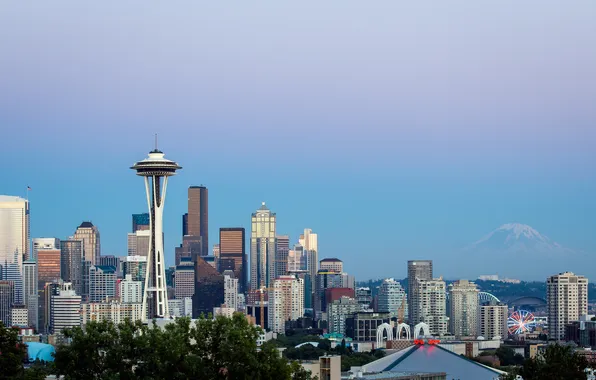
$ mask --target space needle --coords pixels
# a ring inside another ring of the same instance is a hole
[[[166,159],[163,152],[157,149],[157,137],[155,150],[150,152],[147,158],[134,164],[131,169],[136,170],[137,175],[145,177],[145,186],[150,218],[150,243],[147,258],[147,266],[142,306],[142,312],[143,318],[169,318],[165,269],[163,237],[163,209],[165,201],[168,177],[175,175],[177,170],[182,168],[176,162]]]

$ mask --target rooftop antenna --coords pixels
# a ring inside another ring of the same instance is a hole
[[[158,148],[158,136],[156,132],[155,134],[155,149],[157,152]]]

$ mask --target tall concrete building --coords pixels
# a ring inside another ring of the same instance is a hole
[[[314,280],[316,277],[317,272],[319,268],[318,253],[318,236],[315,232],[314,234],[311,229],[305,229],[303,234],[299,235],[299,243],[303,248],[306,259],[306,270],[310,273],[310,278]],[[339,271],[343,271],[343,269]]]
[[[11,308],[14,303],[14,284],[12,281],[0,280],[0,319],[6,326],[10,325],[11,319]]]
[[[53,333],[59,333],[66,328],[79,327],[80,323],[81,296],[77,295],[76,294],[70,283],[63,283],[60,287],[59,294],[51,296],[51,328]]]
[[[448,322],[446,314],[446,284],[442,279],[424,280],[416,280],[417,288],[415,295],[419,298],[415,304],[418,309],[416,311],[420,322],[424,322],[429,325],[431,335],[441,336],[446,335],[448,330]]]
[[[124,280],[120,281],[119,285],[120,303],[136,303],[141,304],[143,295],[142,290],[143,285],[142,281],[134,281],[132,274],[127,274]]]
[[[479,291],[475,283],[464,280],[459,280],[449,285],[449,294],[450,298],[449,307],[449,330],[456,338],[469,337],[477,337],[479,333],[478,325]]]
[[[70,240],[64,240],[60,242],[61,260],[61,278],[66,282],[70,282],[77,295],[82,295],[83,273],[82,267],[83,249],[83,242],[80,240]]]
[[[148,230],[138,230],[133,233],[128,233],[127,238],[127,250],[128,256],[147,256],[149,252],[150,246],[150,242],[151,232]]]
[[[250,285],[251,290],[256,290],[263,286],[268,287],[273,284],[275,277],[276,232],[276,214],[270,211],[263,202],[261,207],[251,216],[251,236],[250,257],[251,263],[250,268],[251,272]]]
[[[275,276],[276,278],[280,276],[288,274],[288,256],[290,248],[290,239],[289,235],[277,235],[276,238],[276,244],[275,267]]]
[[[355,296],[360,306],[362,311],[366,311],[370,309],[373,299],[372,294],[372,290],[368,287],[360,287],[355,289]]]
[[[379,287],[378,300],[378,312],[387,312],[391,314],[391,317],[402,318],[407,318],[408,313],[407,306],[407,298],[406,293],[400,283],[391,278],[384,280]]]
[[[147,230],[147,232],[150,228],[150,218],[149,213],[142,213],[140,214],[132,214],[132,233],[139,231]]]
[[[320,261],[320,270],[327,271],[339,272],[343,272],[343,262],[340,260],[336,258],[325,258]]]
[[[478,320],[479,335],[489,340],[493,339],[495,337],[500,337],[505,340],[508,335],[508,328],[507,324],[508,320],[508,309],[507,305],[501,304],[493,304],[495,305],[488,304],[479,306],[479,316]]]
[[[89,298],[90,302],[100,302],[115,298],[116,294],[116,283],[117,279],[116,268],[110,266],[92,265],[89,270]]]
[[[412,261],[408,261],[408,290],[407,294],[408,298],[408,302],[409,318],[410,324],[415,325],[422,321],[421,320],[419,311],[420,309],[419,300],[420,298],[417,293],[419,288],[417,282],[419,280],[432,280],[433,276],[433,268],[431,260],[414,260]]]
[[[34,261],[25,261],[23,264],[24,303],[28,310],[29,325],[38,329],[38,323],[39,321],[38,316],[39,310],[38,299],[39,295],[38,286],[38,282],[37,263]]]
[[[292,273],[300,271],[307,271],[302,266],[303,247],[299,244],[295,244],[293,248],[288,251],[287,262],[287,272]]]
[[[219,253],[218,267],[220,272],[222,273],[226,270],[232,270],[236,279],[238,280],[238,291],[243,294],[247,289],[247,269],[247,257],[245,251],[245,229],[240,227],[236,227],[234,228],[220,228],[219,235]]]
[[[201,237],[201,247],[199,255],[201,256],[205,256],[209,255],[210,247],[208,240],[208,189],[204,186],[191,186],[188,190],[188,211],[186,231],[186,235]]]
[[[224,280],[224,303],[226,307],[234,309],[236,311],[238,308],[238,280],[234,275],[233,271],[227,270],[223,272]]]
[[[74,240],[79,240],[83,242],[83,259],[90,262],[94,265],[98,263],[101,251],[100,240],[100,234],[98,228],[88,221],[84,221],[76,230],[72,238]]]
[[[30,206],[28,200],[18,197],[0,195],[0,266],[2,270],[0,274],[1,278],[9,281],[13,281],[14,302],[21,304],[23,300],[22,267],[23,261],[29,259],[30,219],[29,214]]]
[[[33,261],[37,261],[37,251],[40,249],[60,249],[60,239],[56,238],[32,238],[32,251],[30,256]]]
[[[346,334],[346,320],[361,310],[361,308],[357,300],[353,298],[345,296],[341,296],[343,297],[328,304],[328,328],[330,333],[336,333],[344,335]]]
[[[588,279],[583,276],[578,276],[571,272],[565,272],[552,276],[547,279],[547,305],[549,330],[550,338],[558,340],[563,339],[565,334],[565,326],[574,321],[578,321],[579,317],[588,313]]]
[[[195,269],[193,263],[190,258],[183,258],[180,264],[176,266],[174,278],[175,298],[181,300],[185,298],[192,298],[195,292]]]
[[[281,333],[285,333],[285,322],[291,320],[296,320],[304,316],[304,284],[303,280],[294,276],[281,276],[272,282],[272,290],[269,291],[269,327],[274,332]]]

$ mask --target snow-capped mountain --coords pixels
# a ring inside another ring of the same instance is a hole
[[[473,244],[467,249],[480,250],[492,250],[504,252],[522,252],[545,253],[553,253],[558,252],[570,254],[571,250],[565,248],[540,233],[530,226],[518,223],[509,223],[501,226]]]

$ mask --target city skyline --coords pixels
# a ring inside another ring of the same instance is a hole
[[[217,242],[218,227],[250,227],[249,215],[264,200],[278,215],[277,233],[290,235],[293,242],[305,227],[319,234],[319,258],[340,257],[348,270],[359,278],[406,277],[404,266],[378,268],[378,263],[388,260],[435,259],[437,274],[450,278],[471,277],[492,272],[473,254],[458,268],[451,264],[450,255],[502,225],[517,222],[527,224],[565,246],[584,253],[577,267],[559,268],[596,277],[582,268],[595,267],[596,191],[596,115],[592,106],[596,84],[596,47],[591,41],[595,3],[582,3],[567,11],[551,1],[503,2],[481,9],[465,4],[437,5],[440,11],[430,12],[426,5],[382,2],[375,8],[344,1],[341,7],[323,7],[314,13],[298,5],[282,4],[266,9],[242,3],[233,13],[224,3],[178,7],[122,5],[121,12],[107,12],[105,5],[43,6],[33,13],[25,3],[9,3],[0,16],[0,40],[5,53],[0,61],[0,112],[3,116],[2,138],[9,142],[0,155],[14,163],[7,168],[0,193],[25,197],[27,186],[31,186],[31,237],[67,238],[82,221],[90,221],[100,229],[103,254],[124,255],[131,214],[145,212],[142,190],[125,168],[152,144],[153,133],[158,132],[164,150],[187,166],[170,188],[164,220],[166,263],[173,264],[174,247],[180,244],[180,218],[185,211],[187,186],[205,184],[210,190],[210,242]],[[258,147],[275,146],[266,164],[273,175],[255,177],[254,168],[264,165]],[[541,280],[554,271],[538,261],[527,278]],[[510,260],[510,273],[499,271],[505,277],[522,271]],[[287,151],[298,140],[300,155]],[[355,228],[362,239],[350,239]],[[363,205],[368,222],[361,219]]]

